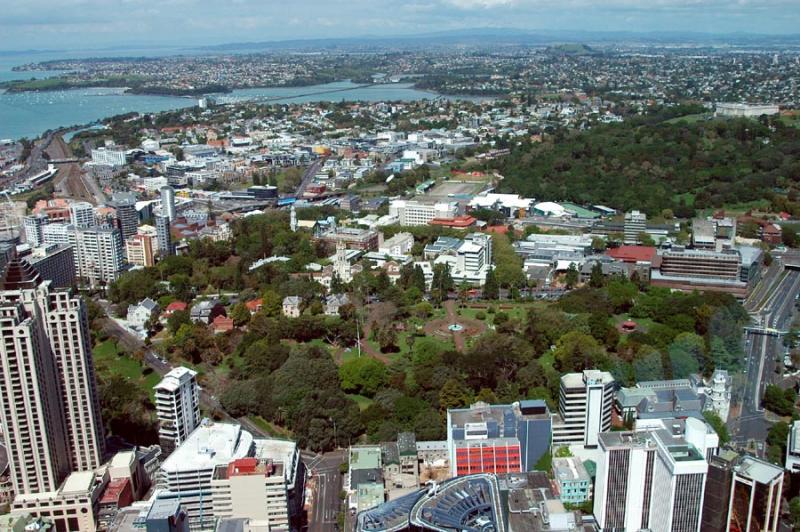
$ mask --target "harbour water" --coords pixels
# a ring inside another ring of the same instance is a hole
[[[190,98],[132,94],[127,94],[123,88],[92,88],[60,91],[9,93],[0,89],[0,139],[34,138],[51,129],[87,124],[116,115],[134,112],[158,112],[177,109],[195,105],[197,100]],[[345,81],[327,84],[302,87],[248,89],[236,90],[229,94],[211,95],[221,103],[231,103],[254,100],[270,103],[304,103],[318,101],[411,101],[434,98],[436,94],[415,89],[409,84],[387,84],[364,86]],[[13,72],[13,66],[33,62],[79,56],[86,56],[86,52],[46,56],[42,54],[31,55],[0,56],[0,81],[50,77],[59,72]]]

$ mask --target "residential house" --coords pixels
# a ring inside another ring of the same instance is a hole
[[[168,305],[162,313],[160,317],[160,322],[165,323],[175,312],[182,311],[186,311],[188,307],[188,304],[182,301],[173,301]]]
[[[231,331],[235,328],[233,319],[228,317],[224,315],[218,315],[212,320],[211,327],[214,334],[220,334]]]
[[[328,316],[339,316],[339,311],[341,307],[350,303],[349,298],[347,294],[331,294],[325,298],[324,314]]]
[[[284,298],[282,305],[282,311],[285,316],[295,318],[299,317],[301,313],[302,299],[300,296],[288,296]]]
[[[207,325],[211,323],[216,316],[225,315],[225,309],[219,300],[214,299],[212,300],[208,300],[200,301],[191,308],[190,315],[191,322],[197,323],[199,322]]]
[[[245,302],[245,305],[252,316],[261,310],[263,306],[263,299],[261,298],[256,299]]]
[[[127,315],[127,322],[133,327],[142,330],[146,329],[148,323],[152,318],[154,316],[158,314],[158,304],[150,298],[146,298],[135,305],[129,305]]]

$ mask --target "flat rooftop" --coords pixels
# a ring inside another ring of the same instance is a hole
[[[170,473],[195,470],[212,469],[221,464],[226,464],[235,459],[250,456],[253,445],[253,436],[238,424],[217,423],[204,420],[201,424],[161,465],[161,470]]]
[[[362,447],[351,447],[350,452],[350,470],[371,469],[377,469],[381,468],[381,450],[379,446],[366,446]]]
[[[737,475],[746,477],[756,481],[762,484],[769,484],[777,478],[783,476],[783,468],[774,465],[746,455],[735,468]]]

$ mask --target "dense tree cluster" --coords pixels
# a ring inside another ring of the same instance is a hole
[[[797,194],[800,189],[800,130],[783,124],[779,119],[746,120],[678,121],[657,121],[659,114],[619,124],[595,127],[586,131],[558,131],[540,143],[525,141],[513,147],[510,155],[493,163],[504,177],[501,188],[531,197],[572,201],[584,204],[605,204],[622,210],[641,209],[653,217],[670,208],[677,217],[692,217],[695,209],[718,208],[728,204],[767,199],[776,211],[787,211],[795,215],[800,214]]]

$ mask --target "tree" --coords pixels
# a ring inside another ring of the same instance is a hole
[[[792,415],[797,397],[793,389],[789,388],[785,390],[776,385],[768,384],[765,390],[763,401],[764,407],[781,416],[788,416]]]
[[[730,441],[730,437],[727,428],[725,424],[716,412],[712,411],[705,411],[703,414],[704,418],[715,431],[720,439],[720,448]]]
[[[601,288],[603,285],[605,280],[603,272],[602,264],[597,260],[593,265],[591,271],[589,282],[589,286],[593,288]]]
[[[483,288],[483,298],[490,300],[497,300],[499,297],[499,286],[497,280],[496,275],[494,271],[490,269],[486,276],[486,279]]]
[[[244,303],[236,303],[231,309],[230,314],[230,318],[234,321],[234,325],[238,327],[248,324],[251,318],[251,315],[248,309]]]
[[[785,246],[790,247],[796,247],[798,242],[798,238],[797,231],[791,226],[783,224],[781,228],[782,236],[782,241]]]
[[[585,369],[602,368],[607,366],[608,360],[604,350],[594,338],[579,331],[575,330],[567,333],[558,340],[554,354],[556,368],[561,372],[576,372]]]
[[[343,363],[339,370],[342,390],[349,393],[357,393],[371,398],[385,384],[386,378],[386,368],[383,363],[370,357],[363,356],[358,358],[353,358]]]
[[[433,268],[433,277],[431,291],[433,299],[438,303],[447,299],[449,293],[454,287],[454,283],[447,264],[436,264]]]
[[[638,234],[638,240],[642,246],[655,246],[655,241],[648,233],[642,232]]]
[[[167,319],[167,328],[173,335],[179,330],[182,325],[191,323],[190,319],[190,315],[189,311],[185,310],[179,310],[173,312]]]
[[[789,516],[794,530],[800,529],[800,496],[796,496],[789,501]]]
[[[577,284],[579,280],[579,273],[576,265],[573,261],[569,266],[565,275],[565,284],[568,289],[574,288]]]
[[[440,408],[443,412],[449,409],[467,406],[471,401],[471,397],[465,385],[456,378],[451,378],[446,381],[439,394],[439,400]]]
[[[599,253],[605,251],[607,245],[605,240],[601,237],[597,236],[592,238],[591,245],[593,251]]]

